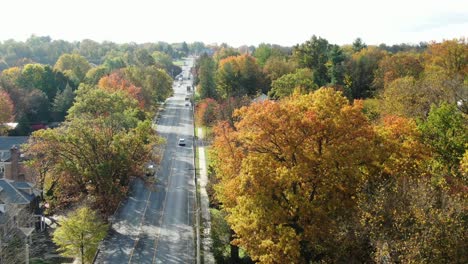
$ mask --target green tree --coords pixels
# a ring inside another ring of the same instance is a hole
[[[65,75],[73,81],[76,86],[83,81],[85,77],[91,66],[87,60],[82,56],[78,54],[64,54],[59,57],[55,65],[54,69],[64,72]]]
[[[148,51],[147,49],[138,49],[136,53],[136,60],[138,65],[141,66],[150,66],[155,64],[154,58],[151,55]]]
[[[453,104],[442,103],[439,107],[432,106],[426,121],[422,122],[419,127],[421,129],[424,142],[433,148],[436,153],[436,158],[445,173],[449,173],[451,175],[459,175],[459,165],[467,148],[468,140],[468,119],[467,115],[463,113]],[[464,182],[465,186],[468,182]]]
[[[204,54],[198,59],[197,64],[198,72],[197,76],[198,80],[198,91],[202,99],[207,98],[217,98],[216,88],[215,75],[215,63],[213,59],[209,56]]]
[[[110,73],[109,69],[102,65],[97,67],[92,68],[87,72],[85,76],[84,83],[92,85],[96,85],[102,77],[106,76],[105,75]]]
[[[139,67],[134,66],[125,68],[125,73],[126,77],[132,83],[136,86],[142,88],[143,97],[145,101],[145,105],[150,109],[154,109],[157,103],[163,101],[173,94],[172,84],[173,80],[165,71],[154,66],[146,67]]]
[[[271,82],[277,79],[286,74],[292,73],[296,70],[298,66],[296,62],[293,60],[287,60],[286,58],[274,57],[270,57],[266,62],[264,68],[263,66],[263,70],[267,77]]]
[[[121,91],[112,93],[92,87],[81,86],[77,93],[76,102],[70,110],[66,120],[59,128],[36,131],[31,138],[31,143],[27,146],[26,151],[34,163],[46,163],[51,165],[45,176],[47,199],[54,207],[68,205],[71,201],[92,197],[93,205],[106,214],[113,212],[120,200],[127,192],[130,176],[142,175],[143,164],[153,159],[153,150],[159,142],[149,120],[144,122],[145,118],[138,106],[138,102]]]
[[[268,93],[270,97],[277,99],[286,97],[292,95],[296,91],[300,93],[308,93],[319,88],[317,86],[314,82],[314,78],[313,71],[307,68],[302,69],[298,69],[295,73],[286,74],[282,76],[276,80],[272,82],[272,88]]]
[[[91,263],[97,250],[97,248],[101,240],[106,236],[107,232],[108,226],[101,221],[94,211],[87,207],[82,207],[73,212],[64,220],[60,221],[60,225],[53,234],[53,241],[59,248],[63,256],[79,258],[82,264]]]
[[[328,75],[328,70],[327,65],[330,46],[327,40],[319,37],[318,38],[314,35],[311,39],[302,44],[295,46],[293,50],[293,56],[297,61],[300,67],[304,67],[312,69],[314,73],[314,80],[316,84],[320,87],[325,85],[330,82],[330,78]]]
[[[67,85],[64,91],[58,91],[54,99],[52,106],[52,112],[54,116],[54,120],[57,121],[61,121],[65,120],[65,116],[66,116],[68,111],[73,104],[75,95],[72,90],[71,86]]]
[[[361,38],[356,38],[354,42],[352,43],[352,47],[354,52],[358,52],[365,48],[367,48],[367,45],[363,42]]]
[[[368,47],[370,48],[365,48],[356,53],[354,53],[350,59],[347,64],[347,68],[346,72],[348,77],[345,83],[345,88],[347,89],[348,97],[355,99],[360,99],[369,97],[374,95],[374,88],[372,84],[374,80],[374,72],[378,67],[380,60],[384,57],[386,53],[377,48],[373,47]]]

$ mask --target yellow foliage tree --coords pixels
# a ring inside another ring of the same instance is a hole
[[[308,263],[313,260],[319,260],[324,253],[330,254],[331,245],[350,238],[348,233],[344,235],[334,223],[340,219],[350,219],[356,206],[355,196],[361,182],[367,176],[362,166],[371,162],[367,149],[374,137],[374,133],[362,111],[362,104],[359,100],[350,105],[345,97],[331,89],[321,89],[312,94],[296,96],[278,103],[270,102],[257,103],[236,112],[236,116],[240,121],[232,128],[225,124],[217,126],[214,144],[217,174],[220,180],[217,187],[218,197],[228,214],[227,219],[237,236],[234,242],[247,250],[252,258],[263,263]]]

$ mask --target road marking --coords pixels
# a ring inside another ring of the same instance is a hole
[[[149,201],[151,194],[151,190],[147,190],[149,191],[144,211],[143,211],[139,226],[138,230],[138,234],[136,239],[134,243],[134,245],[130,254],[129,262],[127,263],[131,263],[132,258],[135,250],[138,243],[140,234],[141,234],[141,230],[143,223],[146,212],[148,207]]]
[[[151,263],[155,263],[156,258],[157,254],[157,249],[162,228],[167,200],[168,194],[168,190],[170,187],[172,177],[173,173],[173,168],[174,156],[171,156],[170,168],[169,172],[170,171],[168,178],[168,183],[164,188],[166,191],[164,199],[162,211],[161,210],[160,223],[161,223],[159,227],[158,231],[156,235],[154,246],[154,251],[153,258]]]

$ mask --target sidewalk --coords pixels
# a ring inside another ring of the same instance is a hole
[[[200,187],[201,213],[203,229],[202,240],[204,263],[207,264],[213,264],[215,263],[212,251],[211,226],[211,220],[209,208],[209,200],[206,189],[208,182],[207,170],[205,154],[205,150],[203,138],[203,132],[202,128],[198,128],[198,150],[199,168],[200,174],[199,183]]]

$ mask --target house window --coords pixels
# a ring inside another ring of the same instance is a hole
[[[5,168],[4,163],[0,163],[0,178],[2,178],[4,174],[5,170]]]

